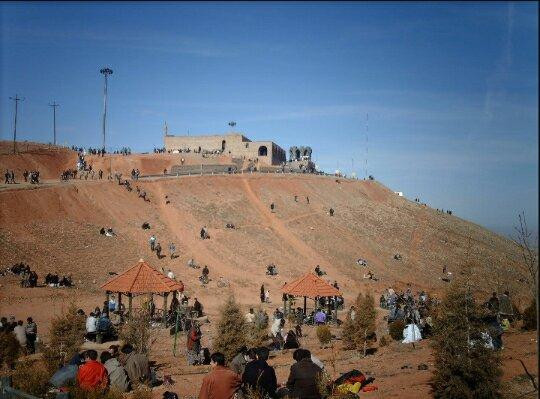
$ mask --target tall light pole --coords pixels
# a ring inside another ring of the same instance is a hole
[[[104,100],[103,121],[102,130],[103,140],[103,144],[102,149],[105,150],[106,136],[106,123],[107,101],[107,85],[108,75],[110,75],[113,73],[112,69],[106,67],[100,70],[100,73],[104,75]]]
[[[16,154],[16,140],[17,124],[18,106],[18,102],[20,101],[24,101],[24,98],[19,98],[17,94],[16,93],[15,97],[9,97],[10,99],[14,101],[15,105],[14,125],[13,142],[13,153]]]
[[[56,138],[56,107],[60,106],[54,100],[52,104],[49,104],[49,106],[53,108],[53,143],[55,146],[57,141]]]

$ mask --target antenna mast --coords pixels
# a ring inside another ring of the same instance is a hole
[[[365,179],[369,178],[368,177],[368,138],[369,128],[368,130],[369,115],[370,114],[366,113],[366,128],[365,141],[366,139],[365,148],[365,152],[366,150],[365,157]]]

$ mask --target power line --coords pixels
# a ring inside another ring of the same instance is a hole
[[[15,97],[9,97],[10,99],[14,101],[15,105],[14,125],[13,142],[13,153],[16,154],[16,138],[17,126],[18,106],[18,102],[23,100],[24,102],[25,98],[19,98],[17,94],[16,93]]]
[[[54,100],[52,104],[49,104],[49,106],[53,108],[53,143],[55,146],[57,141],[56,138],[56,107],[60,106]]]

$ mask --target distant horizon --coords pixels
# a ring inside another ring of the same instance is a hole
[[[290,146],[310,145],[314,161],[322,171],[370,176],[395,190],[478,224],[507,237],[512,234],[519,213],[524,210],[532,231],[538,231],[538,2],[402,2],[328,2],[124,3],[45,3],[1,2],[0,73],[0,138],[10,141],[13,129],[13,102],[8,98],[17,94],[26,99],[19,103],[18,140],[52,142],[52,100],[60,104],[56,111],[58,143],[100,149],[103,100],[103,66],[114,70],[108,81],[107,148],[131,147],[137,153],[162,147],[165,121],[170,135],[194,135],[225,132],[231,120],[252,140],[273,140],[287,152]]]

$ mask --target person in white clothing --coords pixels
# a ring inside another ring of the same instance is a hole
[[[168,269],[167,277],[174,280],[175,278],[175,276],[173,272],[171,271],[173,270]]]
[[[23,321],[19,320],[13,331],[14,334],[21,347],[26,348],[27,341],[26,337],[25,328],[23,325]]]
[[[270,303],[270,294],[269,290],[266,290],[265,293],[264,299],[266,303]]]
[[[98,320],[95,316],[94,312],[91,312],[88,317],[86,321],[86,333],[87,331],[86,338],[89,340],[95,340],[97,329],[97,320]]]

